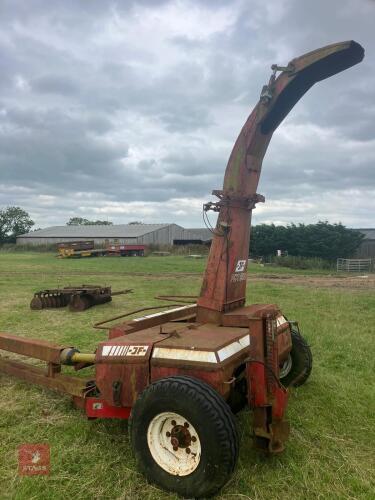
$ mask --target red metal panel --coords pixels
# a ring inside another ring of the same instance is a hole
[[[100,398],[88,397],[85,401],[85,407],[86,415],[90,418],[109,418],[128,419],[130,415],[131,411],[131,407],[122,407],[112,406],[107,403],[104,399]]]
[[[142,363],[120,364],[96,364],[96,384],[103,399],[111,406],[125,406],[129,407],[133,405],[139,394],[149,385],[149,369],[148,360]],[[116,397],[115,384],[120,384],[119,389],[118,400]]]
[[[272,414],[273,420],[283,420],[287,406],[288,402],[288,391],[280,387],[276,387],[273,394]]]
[[[231,386],[228,382],[232,376],[234,370],[233,366],[225,370],[219,369],[210,371],[201,369],[181,366],[151,366],[151,383],[162,378],[179,375],[180,376],[187,376],[202,380],[211,386],[226,399],[229,395]]]
[[[273,304],[254,304],[243,307],[240,307],[232,311],[222,314],[222,325],[225,326],[248,327],[251,322],[255,320],[256,321],[270,313],[275,314],[279,314],[280,312],[278,306]]]
[[[267,396],[266,374],[264,344],[264,332],[263,334],[264,325],[263,321],[258,321],[252,324],[251,333],[250,356],[247,365],[248,389],[248,396],[249,406],[252,408],[264,406],[268,403]]]
[[[116,406],[132,406],[139,395],[149,383],[149,360],[151,353],[153,343],[159,338],[156,334],[152,335],[152,332],[143,331],[127,336],[123,336],[116,339],[100,343],[96,355],[96,384],[103,398],[109,405]]]

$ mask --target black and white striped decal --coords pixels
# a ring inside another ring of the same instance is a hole
[[[110,357],[139,356],[145,356],[148,350],[148,346],[142,345],[106,345],[102,347],[102,357]]]

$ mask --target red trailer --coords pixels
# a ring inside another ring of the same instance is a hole
[[[106,255],[111,256],[119,256],[128,257],[139,256],[144,257],[145,255],[146,245],[137,245],[115,244],[111,244],[106,247]]]

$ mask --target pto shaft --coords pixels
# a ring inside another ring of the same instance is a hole
[[[60,363],[64,365],[74,365],[79,363],[90,364],[95,364],[95,353],[80,353],[77,349],[73,348],[66,348],[61,351],[60,356]]]

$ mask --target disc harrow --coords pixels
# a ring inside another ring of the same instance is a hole
[[[75,312],[83,311],[93,306],[106,303],[111,301],[114,295],[126,294],[132,292],[131,288],[113,293],[110,286],[103,287],[99,285],[83,285],[79,287],[68,287],[42,290],[35,292],[30,304],[31,310],[39,310],[49,308],[59,308],[69,306],[69,310]]]

